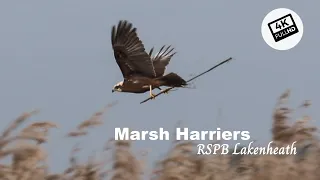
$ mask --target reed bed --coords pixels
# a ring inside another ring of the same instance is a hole
[[[100,180],[104,179],[119,180],[138,180],[142,179],[163,180],[270,180],[315,180],[320,178],[320,154],[319,141],[317,135],[317,128],[310,125],[310,117],[304,116],[300,119],[293,121],[291,115],[298,109],[292,109],[287,106],[287,101],[291,92],[287,91],[278,98],[274,111],[272,120],[273,122],[271,129],[272,135],[272,140],[278,146],[285,146],[297,141],[298,153],[295,155],[287,155],[283,156],[271,155],[248,156],[232,155],[197,155],[194,150],[195,146],[194,142],[188,141],[178,141],[172,142],[173,145],[164,159],[159,159],[151,170],[145,167],[145,162],[148,154],[145,150],[139,154],[133,154],[131,148],[132,141],[115,141],[108,139],[105,147],[103,157],[98,158],[94,157],[88,157],[88,161],[80,163],[76,157],[79,147],[75,146],[71,151],[68,165],[63,172],[55,174],[50,173],[48,166],[47,159],[48,155],[42,145],[48,142],[48,134],[51,128],[57,128],[56,124],[52,122],[37,122],[27,125],[27,119],[39,112],[37,111],[27,112],[22,114],[7,127],[2,133],[0,137],[0,160],[6,158],[10,158],[9,162],[0,164],[0,180]],[[110,108],[116,104],[112,103],[107,106],[102,110],[93,114],[92,117],[78,125],[74,131],[67,133],[67,136],[73,138],[88,134],[90,127],[101,125],[103,122],[101,116]],[[297,108],[300,109],[308,108],[311,102],[307,101]],[[16,133],[18,127],[23,129]]]

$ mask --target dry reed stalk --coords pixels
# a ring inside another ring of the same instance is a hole
[[[177,141],[179,142],[174,142],[174,147],[169,152],[167,157],[159,163],[158,178],[158,179],[163,180],[172,180],[176,179],[179,180],[181,179],[190,180],[195,178],[199,172],[199,170],[197,166],[198,165],[196,160],[197,158],[194,153],[194,143],[189,141]]]
[[[103,122],[102,117],[108,109],[114,106],[119,102],[115,101],[107,105],[101,110],[97,112],[96,112],[88,119],[82,122],[77,126],[76,130],[71,131],[65,136],[70,137],[77,137],[84,136],[88,134],[88,131],[87,131],[89,128],[99,126],[103,124]]]
[[[131,145],[130,141],[125,141],[119,140],[121,141],[116,141],[115,140],[114,145],[115,143],[114,156],[113,175],[111,179],[114,180],[129,180],[127,179],[133,180],[137,180],[141,179],[141,167],[139,163],[135,157],[131,154],[130,149]]]
[[[11,133],[13,131],[20,125],[24,122],[30,117],[35,114],[39,112],[38,110],[35,110],[30,112],[24,113],[17,118],[17,119],[13,121],[11,125],[3,132],[1,137],[0,140],[1,140],[9,136]]]

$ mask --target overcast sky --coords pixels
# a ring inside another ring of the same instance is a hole
[[[76,141],[87,150],[86,156],[92,151],[102,149],[101,143],[114,136],[114,127],[129,127],[139,130],[154,130],[162,127],[171,130],[180,119],[186,126],[198,130],[216,130],[217,123],[223,130],[250,130],[251,139],[256,139],[262,143],[269,142],[272,112],[278,96],[288,88],[292,89],[292,97],[290,103],[293,107],[298,106],[303,100],[311,99],[314,105],[306,112],[316,119],[320,117],[316,111],[320,108],[319,63],[318,47],[320,27],[318,3],[314,1],[268,1],[263,2],[249,1],[234,2],[210,1],[171,1],[167,0],[157,1],[105,1],[69,0],[41,1],[31,0],[27,1],[0,1],[0,75],[1,89],[0,97],[1,119],[0,126],[3,130],[13,119],[23,112],[37,108],[41,108],[41,113],[30,120],[50,120],[59,124],[60,128],[51,132],[50,143],[46,146],[51,154],[49,161],[54,171],[60,171],[66,166],[68,153]],[[178,53],[172,59],[167,71],[177,73],[186,79],[209,68],[219,62],[229,57],[234,57],[233,61],[198,79],[194,82],[196,89],[182,89],[140,105],[140,101],[148,97],[148,93],[140,94],[110,93],[113,85],[122,80],[122,76],[113,56],[110,39],[112,25],[117,24],[120,19],[126,19],[133,23],[147,50],[155,46],[157,51],[162,45],[173,45]],[[266,14],[272,10],[281,7],[290,8],[300,16],[304,25],[304,34],[299,44],[291,50],[285,51],[274,50],[265,43],[261,34],[261,23]],[[64,139],[64,135],[78,124],[106,105],[116,100],[120,102],[105,115],[106,124],[92,131],[89,136],[78,140]],[[151,156],[156,158],[167,150],[170,143],[166,141],[141,141],[135,143],[135,150],[147,148],[153,149]]]

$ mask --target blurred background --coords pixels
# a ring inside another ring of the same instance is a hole
[[[60,128],[50,131],[49,143],[44,145],[50,155],[48,161],[53,172],[59,172],[65,169],[70,151],[75,143],[86,148],[81,153],[86,157],[94,152],[103,148],[104,142],[113,137],[115,127],[128,127],[137,130],[154,130],[160,127],[172,131],[179,120],[183,125],[195,130],[216,130],[217,126],[224,130],[250,130],[251,140],[255,139],[261,144],[269,143],[271,136],[272,114],[278,97],[288,88],[293,92],[289,104],[293,107],[297,107],[305,100],[312,99],[312,106],[306,113],[316,119],[320,117],[317,111],[320,102],[318,78],[319,62],[317,53],[318,33],[320,29],[318,2],[286,1],[257,2],[253,1],[240,2],[192,1],[170,1],[166,0],[154,2],[144,0],[123,2],[97,0],[93,1],[77,0],[31,1],[1,1],[0,6],[0,74],[1,89],[0,98],[1,117],[0,128],[5,129],[9,123],[23,112],[39,108],[41,112],[28,121],[49,120],[57,124]],[[157,52],[163,45],[172,45],[178,52],[172,59],[166,72],[176,72],[186,79],[203,71],[230,56],[235,59],[194,81],[195,89],[181,89],[159,97],[155,100],[139,105],[140,101],[148,97],[148,93],[142,94],[111,93],[112,87],[123,78],[114,58],[110,39],[112,26],[122,19],[130,21],[138,30],[138,34],[148,52],[153,46]],[[264,41],[261,34],[261,24],[264,17],[272,10],[281,7],[292,9],[301,17],[304,25],[304,32],[301,42],[295,47],[287,51],[277,51],[268,46]],[[119,102],[104,114],[105,124],[91,131],[89,135],[72,141],[64,136],[79,124],[110,103],[115,101]],[[141,149],[151,149],[149,163],[163,155],[170,148],[171,141],[138,141],[133,144],[135,152]],[[293,118],[303,115],[298,111]],[[320,122],[312,121],[316,126]]]

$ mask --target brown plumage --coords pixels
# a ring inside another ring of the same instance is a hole
[[[132,26],[132,24],[127,21],[119,21],[118,25],[112,27],[111,40],[112,45],[114,52],[114,56],[119,67],[122,73],[124,80],[118,83],[113,87],[112,92],[116,91],[120,92],[137,93],[142,93],[150,91],[150,96],[153,97],[152,90],[155,88],[161,89],[160,86],[175,87],[182,87],[188,84],[185,80],[175,73],[171,73],[164,75],[166,67],[169,63],[172,57],[176,52],[173,52],[174,48],[171,48],[171,46],[163,46],[158,53],[153,56],[152,54],[154,49],[153,48],[147,53],[142,42],[139,38],[137,34],[137,29]]]

